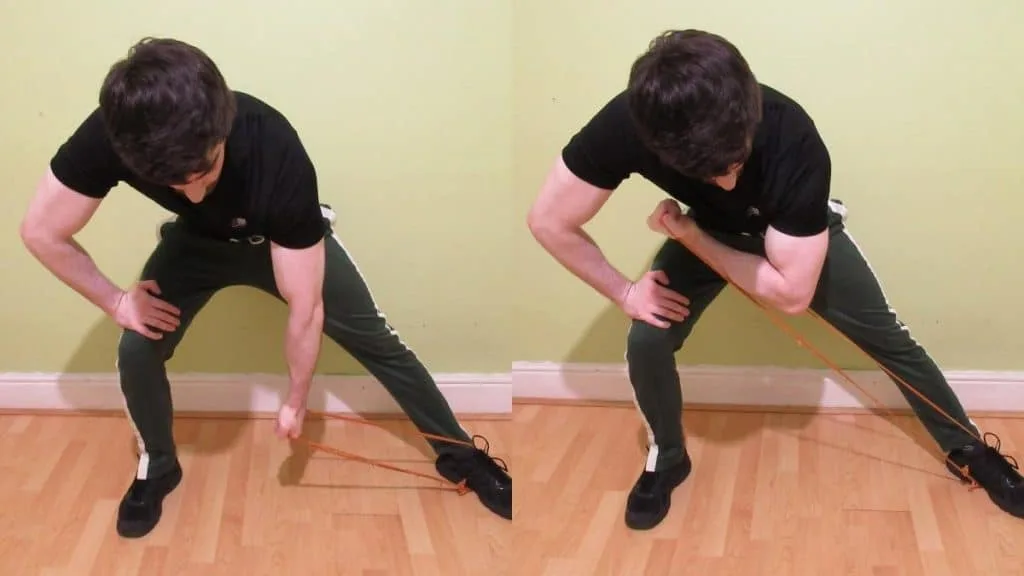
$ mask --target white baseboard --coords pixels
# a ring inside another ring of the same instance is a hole
[[[624,364],[575,364],[514,362],[511,374],[435,374],[438,387],[457,414],[510,414],[512,397],[555,400],[633,402],[632,391]],[[679,368],[685,405],[718,405],[846,409],[872,408],[875,404],[830,370],[759,367],[696,366]],[[117,374],[0,373],[0,410],[97,411],[124,409]],[[258,374],[171,374],[171,387],[176,412],[275,413],[287,385],[285,376]],[[363,376],[319,376],[310,397],[310,409],[335,413],[398,414],[402,411],[375,378]],[[1003,412],[1024,412],[1024,372],[1002,371],[952,371],[945,373],[950,384],[968,411]],[[901,409],[907,406],[898,386],[881,371],[849,371],[850,376],[886,407]]]
[[[694,366],[679,368],[684,405],[723,405],[844,409],[863,409],[877,406],[872,400],[864,396],[839,375],[830,370],[759,367]],[[624,364],[570,364],[521,362],[513,364],[512,391],[514,397],[559,400],[633,402],[632,390]],[[952,371],[944,374],[967,411],[1024,412],[1024,372],[980,371]],[[891,381],[882,370],[846,372],[886,408],[904,409],[909,407],[901,392],[902,386]]]
[[[124,410],[124,404],[117,374],[0,373],[0,409],[13,410],[93,411]],[[175,412],[272,413],[278,411],[288,380],[283,376],[260,374],[171,374],[170,379]],[[337,413],[388,414],[402,412],[380,382],[369,376],[320,376],[315,379],[309,402],[310,410]],[[509,374],[437,374],[434,380],[456,414],[478,414],[499,415],[511,413],[511,380]]]

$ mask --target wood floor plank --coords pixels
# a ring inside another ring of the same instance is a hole
[[[175,435],[184,472],[180,486],[165,499],[162,521],[150,535],[140,540],[121,540],[113,530],[118,504],[135,471],[132,432],[122,416],[1,415],[0,420],[0,574],[138,575],[219,574],[387,575],[391,576],[504,574],[513,525],[483,508],[475,494],[459,495],[437,482],[311,452],[302,443],[275,439],[272,420],[189,419],[176,420]],[[308,425],[318,441],[354,453],[435,475],[429,449],[408,421],[373,421],[381,427],[344,422],[315,420]],[[490,420],[466,422],[468,429],[489,439],[491,452],[512,465],[509,447],[511,421]]]
[[[689,411],[682,417],[694,470],[688,480],[674,492],[671,511],[661,525],[650,531],[632,531],[624,526],[624,508],[628,492],[642,468],[645,455],[643,426],[634,408],[517,403],[513,408],[515,450],[520,471],[515,522],[515,562],[511,573],[517,576],[664,575],[680,574],[793,576],[836,574],[859,576],[917,576],[983,574],[1024,574],[1024,521],[1009,516],[994,507],[983,491],[971,491],[951,478],[920,425],[912,417],[900,416],[893,421],[870,415]],[[981,428],[1001,435],[1003,451],[1014,455],[1016,446],[1024,446],[1024,419],[978,419]]]
[[[468,575],[532,576],[747,575],[959,576],[969,574],[1024,574],[1024,522],[998,511],[983,491],[972,491],[950,478],[916,420],[903,416],[891,421],[871,415],[687,411],[683,419],[694,471],[675,492],[671,512],[659,527],[642,533],[625,528],[623,514],[628,493],[643,464],[645,432],[635,410],[619,406],[515,405],[512,421],[473,421],[470,426],[491,441],[491,451],[507,461],[519,483],[512,524],[484,510],[474,494],[460,496],[435,482],[309,451],[304,444],[277,441],[272,421],[189,418],[175,424],[185,475],[179,488],[165,500],[163,520],[150,537],[135,541],[118,539],[113,526],[117,505],[134,471],[133,443],[125,420],[109,416],[0,415],[0,574],[213,575],[289,573],[368,576]],[[427,449],[407,421],[382,422],[383,429],[336,421],[311,422],[309,436],[321,443],[432,474]],[[1003,452],[1016,455],[1024,445],[1024,420],[976,418],[983,429],[1000,435]]]

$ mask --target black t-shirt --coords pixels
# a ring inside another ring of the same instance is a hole
[[[831,164],[829,154],[811,118],[794,100],[763,84],[763,120],[755,135],[752,152],[733,190],[727,191],[712,184],[685,177],[661,162],[640,140],[629,115],[625,92],[616,95],[569,141],[562,151],[563,161],[577,177],[597,187],[613,190],[633,174],[639,174],[691,209],[694,219],[704,228],[724,232],[763,235],[768,225],[791,236],[810,236],[825,230],[828,224]]]
[[[257,236],[289,248],[311,247],[327,233],[320,206],[315,169],[295,130],[280,112],[251,95],[236,91],[238,113],[226,143],[222,171],[215,187],[200,203],[194,204],[173,188],[144,181],[126,168],[112,148],[99,109],[95,110],[58,149],[51,161],[51,170],[63,184],[80,193],[95,198],[103,198],[120,182],[126,183],[179,217],[179,221],[190,229],[207,236],[226,240]]]

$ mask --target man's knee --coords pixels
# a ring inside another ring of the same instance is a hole
[[[119,341],[117,355],[119,368],[131,370],[133,367],[150,365],[154,362],[165,362],[172,353],[172,346],[169,341],[170,335],[165,335],[161,340],[154,340],[132,330],[124,330]]]
[[[672,356],[681,345],[683,336],[681,326],[675,325],[667,329],[660,328],[639,320],[633,320],[627,338],[627,359],[646,358],[668,355]]]

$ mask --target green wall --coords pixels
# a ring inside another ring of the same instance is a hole
[[[284,112],[297,127],[317,167],[322,199],[336,208],[338,234],[356,259],[383,311],[435,372],[505,372],[518,337],[509,328],[508,307],[498,305],[511,290],[505,280],[511,255],[511,22],[508,2],[444,1],[253,3],[183,1],[162,3],[103,0],[91,3],[57,0],[43,3],[4,3],[0,17],[0,35],[7,46],[0,103],[5,113],[0,164],[10,207],[0,213],[6,282],[0,302],[4,328],[0,350],[0,371],[113,372],[117,330],[102,314],[52,277],[20,246],[18,222],[53,151],[96,104],[100,83],[108,67],[143,35],[168,35],[197,44],[216,60],[231,85],[261,97]],[[211,372],[283,372],[284,306],[253,289],[230,289],[218,295],[197,318],[172,361],[171,370]],[[137,275],[154,244],[157,223],[169,214],[126,187],[115,190],[79,239],[113,280],[126,285]],[[325,346],[320,369],[332,372],[363,372],[333,342]]]
[[[191,0],[161,4],[106,0],[89,4],[63,1],[7,4],[0,8],[0,32],[6,46],[0,104],[5,112],[0,149],[8,209],[0,212],[3,279],[0,289],[0,372],[111,372],[118,332],[100,313],[46,272],[21,246],[16,227],[52,152],[92,108],[105,69],[143,35],[174,35],[207,49],[235,87],[255,93],[284,111],[298,127],[319,169],[322,197],[340,213],[337,229],[393,323],[435,372],[505,372],[513,360],[622,362],[626,323],[622,315],[559,266],[535,244],[525,226],[526,211],[563,143],[625,82],[629,64],[653,36],[666,28],[699,27],[723,34],[743,49],[760,79],[795,97],[813,114],[833,154],[835,194],[850,206],[850,229],[878,272],[896,310],[946,369],[1010,369],[1022,366],[1015,354],[1024,344],[1016,295],[1022,281],[1016,258],[1024,185],[1019,157],[1024,147],[1024,42],[1017,28],[1024,15],[1020,4],[909,0],[897,3],[723,2],[532,0],[247,3],[245,8]],[[195,323],[170,366],[174,371],[281,372],[284,307],[254,291],[232,288],[217,296]],[[706,315],[680,358],[692,363],[819,366],[746,302],[730,291]],[[156,225],[168,214],[127,188],[116,190],[80,239],[107,274],[124,285],[134,278],[154,244]],[[616,265],[633,277],[642,273],[660,241],[643,223],[661,193],[636,178],[618,192],[590,230]],[[848,367],[867,366],[860,355],[808,321],[797,322]],[[345,354],[328,343],[320,367],[326,372],[362,372]]]
[[[1019,225],[1024,207],[1024,177],[1020,157],[1024,147],[1024,38],[1019,31],[1024,5],[1007,2],[979,4],[948,0],[884,2],[739,2],[532,0],[515,2],[515,215],[522,219],[562,145],[613,94],[625,86],[629,66],[654,35],[667,28],[700,28],[720,33],[739,45],[760,79],[797,99],[813,115],[833,155],[834,195],[844,200],[850,211],[849,229],[881,278],[894,308],[945,369],[1011,369],[1023,366],[1017,354],[1024,345],[1024,313],[1016,303],[1023,277],[1016,253],[1024,244]],[[516,348],[516,359],[622,363],[627,325],[621,314],[555,263],[523,232],[516,237],[522,338]],[[689,363],[822,366],[813,356],[798,347],[740,295],[730,289],[704,316],[679,357]],[[640,276],[662,240],[646,228],[645,219],[663,194],[636,177],[619,190],[589,229],[610,260],[628,275]],[[872,366],[861,354],[809,319],[794,322],[847,368]]]

